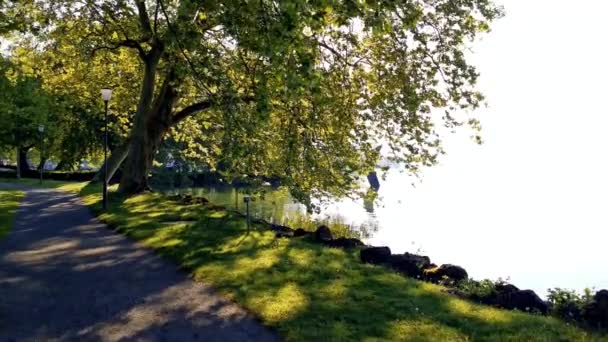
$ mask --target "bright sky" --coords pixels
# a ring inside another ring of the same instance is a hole
[[[493,31],[475,46],[474,60],[481,73],[480,88],[487,96],[489,107],[480,111],[483,126],[485,145],[479,147],[471,143],[466,133],[452,137],[446,144],[448,154],[439,166],[425,172],[424,181],[412,190],[403,176],[391,177],[388,187],[380,188],[388,207],[377,211],[381,224],[388,227],[373,240],[374,244],[387,244],[397,251],[412,250],[404,241],[411,241],[439,263],[448,262],[464,265],[475,278],[510,277],[517,286],[531,288],[543,293],[547,287],[583,288],[589,286],[608,288],[608,222],[606,206],[608,193],[608,118],[606,104],[608,96],[608,48],[606,44],[608,2],[593,0],[566,1],[562,0],[498,0],[505,6],[507,16],[495,24]],[[398,200],[402,200],[402,210],[387,209]]]

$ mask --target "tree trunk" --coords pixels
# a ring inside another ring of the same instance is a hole
[[[108,165],[108,172],[109,176],[105,179],[109,181],[113,177],[115,173],[126,158],[129,150],[129,143],[127,140],[126,142],[112,150],[110,155],[107,161]],[[105,164],[103,164],[100,169],[95,176],[92,181],[93,183],[100,182],[103,178],[105,168]]]
[[[119,192],[127,194],[135,193],[146,190],[147,185],[144,181],[145,177],[145,168],[142,172],[142,165],[145,159],[145,146],[147,139],[147,122],[150,114],[152,101],[154,96],[155,82],[158,64],[162,53],[162,47],[154,45],[149,53],[144,56],[144,73],[139,101],[132,128],[131,128],[128,154],[124,164],[123,174],[119,186]]]
[[[164,80],[161,88],[151,108],[136,119],[131,132],[129,151],[125,163],[123,173],[119,187],[119,192],[126,194],[133,194],[149,190],[148,175],[157,151],[164,136],[171,124],[171,115],[177,94],[173,88],[172,84],[175,80],[173,71],[169,70]]]
[[[134,139],[130,145],[129,152],[125,161],[124,171],[119,186],[119,192],[126,194],[133,194],[143,192],[150,189],[148,182],[149,161],[152,160],[156,151],[151,142],[152,140],[162,139],[162,136],[153,136],[150,132],[144,131],[138,139]]]
[[[20,164],[19,152],[20,148],[17,148],[17,156],[16,160],[17,164],[16,171],[16,178],[19,179],[21,178],[20,166],[21,162]]]
[[[18,174],[22,176],[25,175],[26,172],[30,170],[30,167],[27,158],[27,154],[29,150],[32,147],[19,147],[18,150],[18,170],[19,170]]]
[[[47,159],[46,158],[42,158],[39,163],[37,169],[40,173],[41,170],[44,171],[43,168],[46,163]]]
[[[62,159],[58,164],[55,169],[57,171],[73,171],[74,167],[73,166],[74,162],[70,160]]]

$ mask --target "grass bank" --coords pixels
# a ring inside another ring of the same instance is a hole
[[[4,238],[9,232],[14,220],[15,213],[24,196],[24,192],[16,190],[8,190],[0,189],[0,239]]]
[[[124,200],[112,196],[110,212],[100,213],[99,188],[86,186],[80,193],[85,202],[99,214],[100,219],[115,227],[118,231],[144,243],[193,274],[194,278],[214,285],[221,293],[239,303],[258,316],[263,323],[274,328],[289,341],[378,341],[382,340],[405,341],[606,341],[606,337],[587,332],[554,318],[496,309],[471,303],[447,294],[442,287],[406,278],[381,267],[359,263],[358,251],[347,251],[323,247],[305,239],[275,239],[274,234],[259,227],[248,232],[243,218],[220,208],[206,208],[199,205],[185,205],[174,202],[159,194],[143,194]]]

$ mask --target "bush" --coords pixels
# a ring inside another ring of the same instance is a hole
[[[488,279],[477,281],[472,279],[468,279],[457,283],[455,288],[464,296],[470,298],[474,300],[483,300],[484,298],[488,298],[496,294],[496,285],[505,283],[502,280],[494,281]]]
[[[591,289],[585,289],[583,295],[578,295],[577,291],[559,288],[552,289],[548,289],[548,300],[552,307],[552,314],[563,319],[570,321],[575,321],[579,322],[583,320],[583,313],[585,309],[593,300],[593,295]]]

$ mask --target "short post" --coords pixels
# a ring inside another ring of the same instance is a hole
[[[250,214],[250,205],[251,197],[246,195],[247,196],[243,196],[243,199],[246,205],[246,210],[247,228],[248,233],[250,230],[251,225]]]

